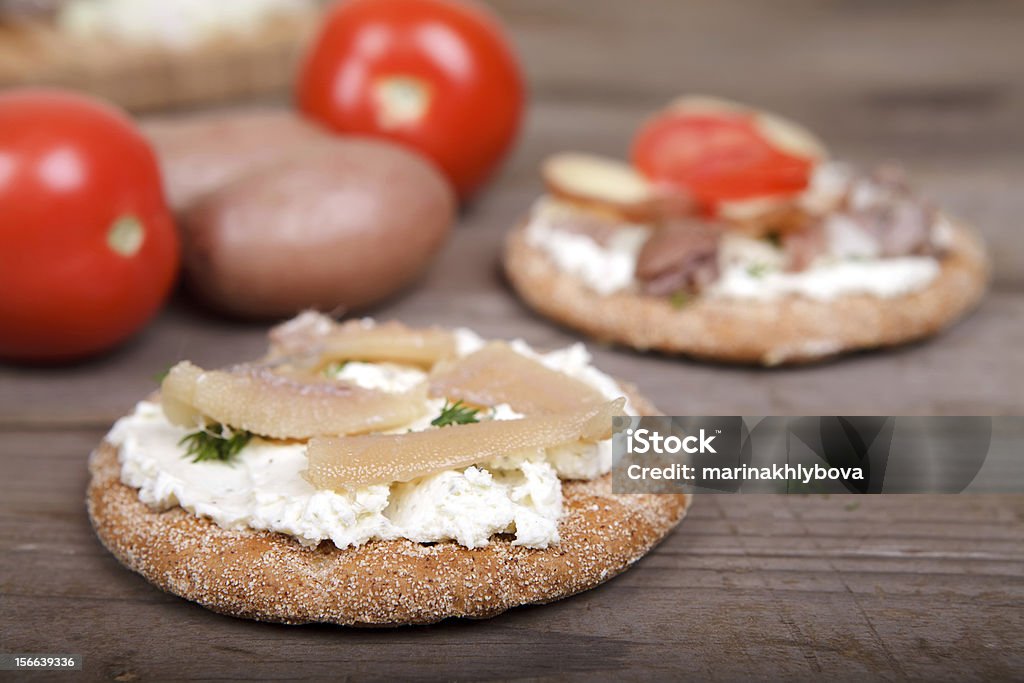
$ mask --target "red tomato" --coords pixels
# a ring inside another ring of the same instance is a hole
[[[350,0],[337,4],[326,17],[322,32],[307,58],[298,83],[298,104],[304,113],[339,132],[379,136],[404,144],[432,159],[446,173],[461,198],[466,199],[492,174],[515,138],[522,117],[524,89],[518,62],[498,23],[479,7],[451,0]]]
[[[153,151],[126,115],[95,100],[67,92],[27,89],[0,94],[0,293],[0,358],[36,361],[75,359],[105,350],[138,330],[157,310],[174,283],[179,257],[178,239],[161,188],[161,179]]]
[[[718,202],[753,198],[761,196],[793,194],[806,188],[817,157],[812,155],[798,155],[781,149],[770,140],[753,113],[748,111],[701,113],[674,111],[670,109],[648,122],[638,133],[632,147],[633,164],[651,180],[668,184],[689,194],[700,207],[712,214]]]

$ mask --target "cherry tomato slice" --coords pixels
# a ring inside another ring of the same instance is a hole
[[[668,111],[647,123],[638,133],[632,147],[633,164],[652,181],[670,185],[689,194],[698,205],[711,214],[718,203],[770,195],[793,194],[806,188],[816,158],[798,156],[781,151],[771,144],[757,124],[754,115],[748,112],[703,114]]]

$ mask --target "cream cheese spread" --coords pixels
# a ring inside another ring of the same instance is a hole
[[[725,270],[706,294],[713,297],[735,299],[759,299],[768,300],[789,295],[798,295],[808,299],[828,301],[845,295],[866,294],[882,298],[904,295],[925,288],[938,274],[940,269],[937,260],[926,257],[902,257],[860,261],[852,260],[836,260],[815,265],[802,272],[771,271],[762,273],[756,266],[734,266]]]
[[[786,272],[784,253],[766,241],[733,234],[724,236],[719,253],[720,276],[705,294],[718,298],[771,300],[782,296],[796,295],[809,299],[825,301],[852,294],[867,294],[882,298],[898,296],[923,289],[939,274],[940,266],[936,259],[924,256],[878,258],[873,243],[859,234],[859,228],[844,216],[836,214],[827,220],[826,233],[829,243],[828,255],[821,257],[805,270],[798,272]]]
[[[469,548],[483,547],[494,533],[514,533],[514,544],[541,549],[559,541],[558,523],[562,513],[561,479],[591,479],[607,473],[611,467],[611,440],[596,444],[581,443],[544,451],[513,453],[463,469],[442,472],[407,483],[369,486],[348,493],[316,489],[301,476],[308,465],[303,444],[276,442],[255,438],[230,462],[191,462],[178,442],[191,430],[170,424],[158,403],[140,402],[132,414],[118,421],[106,438],[118,449],[123,483],[138,489],[141,502],[160,510],[178,506],[230,529],[259,529],[289,534],[308,547],[329,539],[340,548],[358,545],[374,539],[406,538],[420,543],[453,540]],[[552,353],[538,353],[521,340],[510,343],[516,351],[533,357],[549,367],[591,384],[610,399],[624,395],[615,380],[591,366],[589,354],[581,343]],[[349,362],[336,371],[336,377],[370,388],[396,392],[405,391],[427,378],[421,369],[396,364]],[[430,420],[438,415],[445,401],[432,399],[426,416],[396,431],[431,429]],[[465,355],[485,344],[475,333],[464,329],[456,331],[459,352]],[[504,404],[490,409],[482,419],[516,419],[523,417]]]
[[[551,258],[559,269],[578,277],[590,288],[600,294],[607,295],[630,287],[634,282],[635,268],[639,254],[650,233],[649,225],[623,224],[611,235],[608,244],[600,244],[589,236],[557,228],[555,224],[560,216],[576,210],[556,200],[544,197],[535,204],[525,232],[527,243],[541,249]]]
[[[826,212],[825,230],[829,246],[828,253],[800,272],[785,272],[785,253],[767,241],[748,238],[738,234],[728,234],[723,238],[719,252],[719,277],[706,293],[720,299],[767,300],[793,295],[826,302],[845,295],[866,294],[881,298],[896,297],[924,289],[940,274],[939,261],[931,256],[879,257],[877,244],[843,213],[826,213],[838,200],[851,177],[851,171],[840,163],[825,163],[817,170],[808,189],[800,199],[801,204]],[[560,270],[574,275],[596,293],[604,295],[636,289],[635,268],[639,254],[652,229],[648,226],[624,223],[606,240],[600,242],[587,235],[568,231],[557,226],[564,223],[564,212],[578,210],[550,197],[543,197],[534,205],[525,232],[527,242],[545,253]],[[941,216],[933,228],[936,244],[949,243],[949,221]]]

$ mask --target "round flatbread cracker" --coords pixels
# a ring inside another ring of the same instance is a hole
[[[138,499],[137,490],[122,483],[116,449],[104,441],[90,457],[87,503],[93,526],[102,543],[126,566],[164,590],[231,616],[294,624],[321,622],[343,625],[390,626],[433,623],[449,617],[487,618],[516,606],[553,601],[594,587],[628,568],[650,550],[684,517],[690,496],[656,494],[612,495],[610,474],[591,482],[563,482],[566,513],[559,527],[562,542],[545,550],[512,546],[510,537],[496,536],[486,548],[468,549],[453,542],[422,544],[406,540],[378,541],[340,550],[327,541],[309,550],[287,535],[253,530],[226,530],[179,507],[155,513]],[[647,401],[631,393],[631,401],[643,414],[657,414]]]
[[[645,350],[684,354],[714,361],[773,365],[812,362],[845,352],[900,344],[933,335],[975,307],[987,288],[990,268],[983,244],[973,230],[958,224],[953,229],[950,249],[941,261],[941,272],[925,290],[885,299],[865,294],[846,295],[827,302],[794,296],[765,301],[696,297],[679,308],[667,298],[622,292],[604,296],[591,290],[578,277],[558,269],[543,251],[527,243],[524,222],[510,233],[506,241],[505,270],[513,287],[530,306],[559,322],[603,340]]]

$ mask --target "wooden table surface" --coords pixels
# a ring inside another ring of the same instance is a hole
[[[76,367],[55,369],[0,368],[0,652],[83,653],[88,676],[103,679],[510,678],[514,677],[776,679],[1019,679],[1024,676],[1024,496],[704,496],[681,526],[636,568],[594,591],[548,606],[517,609],[490,621],[380,631],[265,625],[223,617],[161,592],[121,567],[94,538],[84,511],[85,458],[114,420],[155,386],[152,376],[182,357],[213,366],[260,353],[264,329],[206,315],[181,294],[141,336],[112,355]],[[1001,0],[974,3],[788,0],[770,3],[740,2],[500,0],[492,3],[511,26],[529,72],[534,98],[520,146],[496,184],[470,208],[442,257],[415,289],[370,313],[379,317],[475,327],[487,336],[520,336],[541,347],[568,343],[577,337],[531,314],[511,296],[498,271],[501,236],[540,191],[535,166],[546,153],[567,147],[623,155],[633,128],[651,110],[681,90],[704,90],[759,103],[803,120],[832,143],[835,154],[866,163],[894,157],[906,162],[926,192],[981,228],[993,247],[996,275],[993,291],[974,315],[930,343],[797,369],[764,370],[715,366],[606,348],[594,349],[600,366],[639,385],[666,412],[680,414],[1024,414],[1024,247],[1018,233],[1024,209],[1024,75],[1024,2]]]

